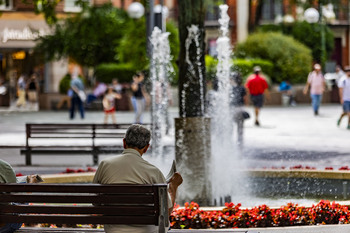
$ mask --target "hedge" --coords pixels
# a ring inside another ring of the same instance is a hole
[[[256,66],[260,66],[265,77],[271,82],[270,79],[273,73],[274,67],[273,63],[269,61],[261,59],[233,59],[232,71],[237,71],[241,73],[244,78],[253,73],[253,67]],[[216,68],[218,61],[214,58],[208,55],[207,54],[205,58],[206,66],[207,78],[212,80],[216,78]]]
[[[122,64],[108,63],[106,64],[102,64],[96,67],[95,72],[95,76],[98,81],[105,83],[111,83],[113,78],[117,78],[119,82],[131,82],[132,80],[133,75],[137,72],[137,69],[131,64],[126,63]]]
[[[255,33],[250,35],[245,42],[238,44],[235,48],[235,55],[239,58],[251,59],[251,58],[268,60],[274,64],[273,70],[271,76],[273,82],[278,83],[288,79],[292,83],[304,83],[312,67],[312,61],[311,50],[301,43],[289,36],[274,32],[268,32],[266,33]]]

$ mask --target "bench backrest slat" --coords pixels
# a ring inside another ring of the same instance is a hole
[[[70,224],[78,224],[76,223],[83,224],[135,224],[150,225],[154,225],[154,216],[90,216],[86,215],[78,216],[74,216],[70,215],[66,216],[51,216],[47,215],[35,216],[28,215],[22,216],[0,216],[0,222],[11,222],[38,223],[65,224],[63,223]],[[44,218],[45,222],[42,222]]]
[[[119,204],[126,203],[131,205],[144,204],[148,204],[153,203],[153,196],[149,195],[148,196],[144,195],[116,195],[112,194],[106,195],[71,195],[67,194],[61,195],[51,195],[43,194],[45,195],[35,194],[28,194],[24,193],[22,194],[18,194],[14,195],[8,194],[0,194],[0,200],[3,202],[20,202],[20,203],[24,202],[37,203],[92,203],[115,204]]]
[[[146,206],[142,205],[134,206],[84,206],[80,205],[73,208],[67,208],[67,205],[44,205],[46,206],[38,205],[21,205],[0,205],[0,213],[25,213],[48,214],[53,214],[57,213],[66,214],[94,214],[117,215],[128,215],[132,216],[143,215],[154,215],[158,213],[154,211],[154,206]]]
[[[61,193],[59,192],[66,193],[117,193],[121,194],[130,193],[154,193],[154,187],[161,186],[163,184],[145,185],[111,185],[89,184],[39,184],[41,185],[35,184],[0,184],[0,191],[5,192],[48,192]]]

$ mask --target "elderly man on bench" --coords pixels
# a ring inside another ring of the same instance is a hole
[[[166,183],[166,179],[159,169],[142,158],[142,155],[148,150],[151,137],[151,132],[146,128],[141,125],[136,124],[130,126],[127,131],[123,140],[124,151],[121,155],[108,158],[103,160],[100,164],[96,172],[93,182],[101,184],[151,184]],[[135,225],[105,225],[104,228],[107,233],[125,232],[142,233],[149,233],[158,232],[158,226],[150,225],[143,226]],[[182,178],[179,173],[175,173],[169,181],[168,190],[168,203],[169,213],[170,215],[175,202],[177,188],[182,182]]]

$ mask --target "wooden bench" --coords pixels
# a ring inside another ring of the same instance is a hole
[[[100,154],[115,153],[121,153],[123,150],[122,142],[121,140],[130,124],[38,124],[26,123],[26,144],[24,148],[20,149],[21,154],[25,156],[26,165],[32,165],[32,161],[31,157],[33,154],[42,155],[52,154],[63,155],[92,154],[94,166],[98,164],[98,157]],[[109,139],[114,140],[107,143],[100,143]],[[46,145],[43,143],[47,138]],[[119,146],[117,140],[119,139]]]
[[[0,184],[0,198],[1,202],[0,209],[0,223],[39,223],[62,224],[129,224],[152,225],[159,226],[159,232],[165,232],[165,227],[169,225],[167,198],[167,184],[141,185],[111,185],[89,184]],[[48,228],[47,231],[54,231],[54,229]]]

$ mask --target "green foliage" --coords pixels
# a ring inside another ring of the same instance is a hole
[[[252,73],[254,65],[255,66],[260,66],[266,78],[267,77],[271,77],[273,73],[274,67],[273,63],[267,60],[259,59],[233,59],[232,62],[233,62],[232,71],[237,71],[241,73],[243,77],[247,77],[248,75]],[[208,79],[212,80],[216,78],[216,69],[218,62],[218,60],[206,54],[205,58],[207,79]]]
[[[206,72],[206,78],[210,80],[214,80],[216,77],[216,69],[218,62],[218,60],[209,55],[207,55],[205,56]]]
[[[100,64],[100,65],[96,67],[95,73],[96,79],[100,81],[101,82],[107,83],[111,83],[112,79],[116,78],[121,82],[131,82],[132,80],[132,76],[139,70],[131,64],[129,63],[120,64],[112,63],[107,63],[105,64]]]
[[[304,21],[302,22],[297,22],[293,24],[266,25],[262,25],[258,30],[262,32],[272,32],[270,31],[281,32],[287,35],[293,36],[295,39],[309,47],[312,51],[313,60],[320,63],[324,64],[326,59],[330,57],[333,51],[334,47],[334,37],[333,33],[330,28],[326,25],[318,24],[319,23],[311,24]],[[322,58],[322,38],[321,33],[324,29],[325,41],[325,55],[323,60]]]
[[[113,48],[118,47],[120,41],[123,36],[129,19],[124,11],[113,7],[110,3],[105,5],[87,8],[82,12],[71,17],[69,17],[54,26],[54,34],[40,38],[36,49],[45,54],[47,59],[51,60],[67,56],[71,57],[74,60],[81,65],[93,67],[100,63],[116,62],[117,58]]]
[[[123,36],[120,41],[119,46],[115,47],[115,51],[117,55],[119,62],[124,63],[133,63],[137,70],[141,70],[147,67],[149,62],[146,52],[147,43],[146,38],[146,25],[145,18],[139,18],[141,19],[129,21]]]
[[[70,88],[70,84],[71,78],[70,74],[66,74],[61,80],[59,84],[59,93],[63,94],[67,94],[67,93]]]
[[[110,4],[106,4],[101,6],[84,7],[84,11],[71,17],[69,17],[54,25],[54,33],[40,38],[37,46],[36,51],[45,55],[47,60],[55,60],[65,57],[69,57],[82,66],[95,67],[101,64],[126,64],[118,66],[117,70],[122,70],[124,78],[124,73],[129,71],[144,70],[149,69],[149,60],[146,53],[147,42],[146,33],[146,26],[145,17],[135,20],[128,17],[125,11],[115,8]],[[167,24],[167,31],[170,32],[169,39],[173,60],[172,61],[175,73],[172,83],[177,83],[178,78],[177,74],[178,68],[175,62],[179,53],[179,39],[177,27],[172,21]]]
[[[269,84],[273,83],[272,82],[271,77],[273,73],[273,68],[274,66],[272,62],[266,60],[260,59],[234,59],[233,62],[233,70],[241,73],[243,77],[243,82],[245,82],[248,76],[252,74],[254,66],[260,66],[263,74]]]
[[[255,33],[250,35],[245,42],[238,44],[235,48],[235,55],[239,58],[258,58],[270,61],[274,64],[274,67],[271,76],[272,81],[279,83],[284,80],[288,80],[293,83],[304,83],[307,76],[311,68],[312,59],[311,50],[304,45],[289,36],[284,35],[280,33],[272,32],[263,33]]]

